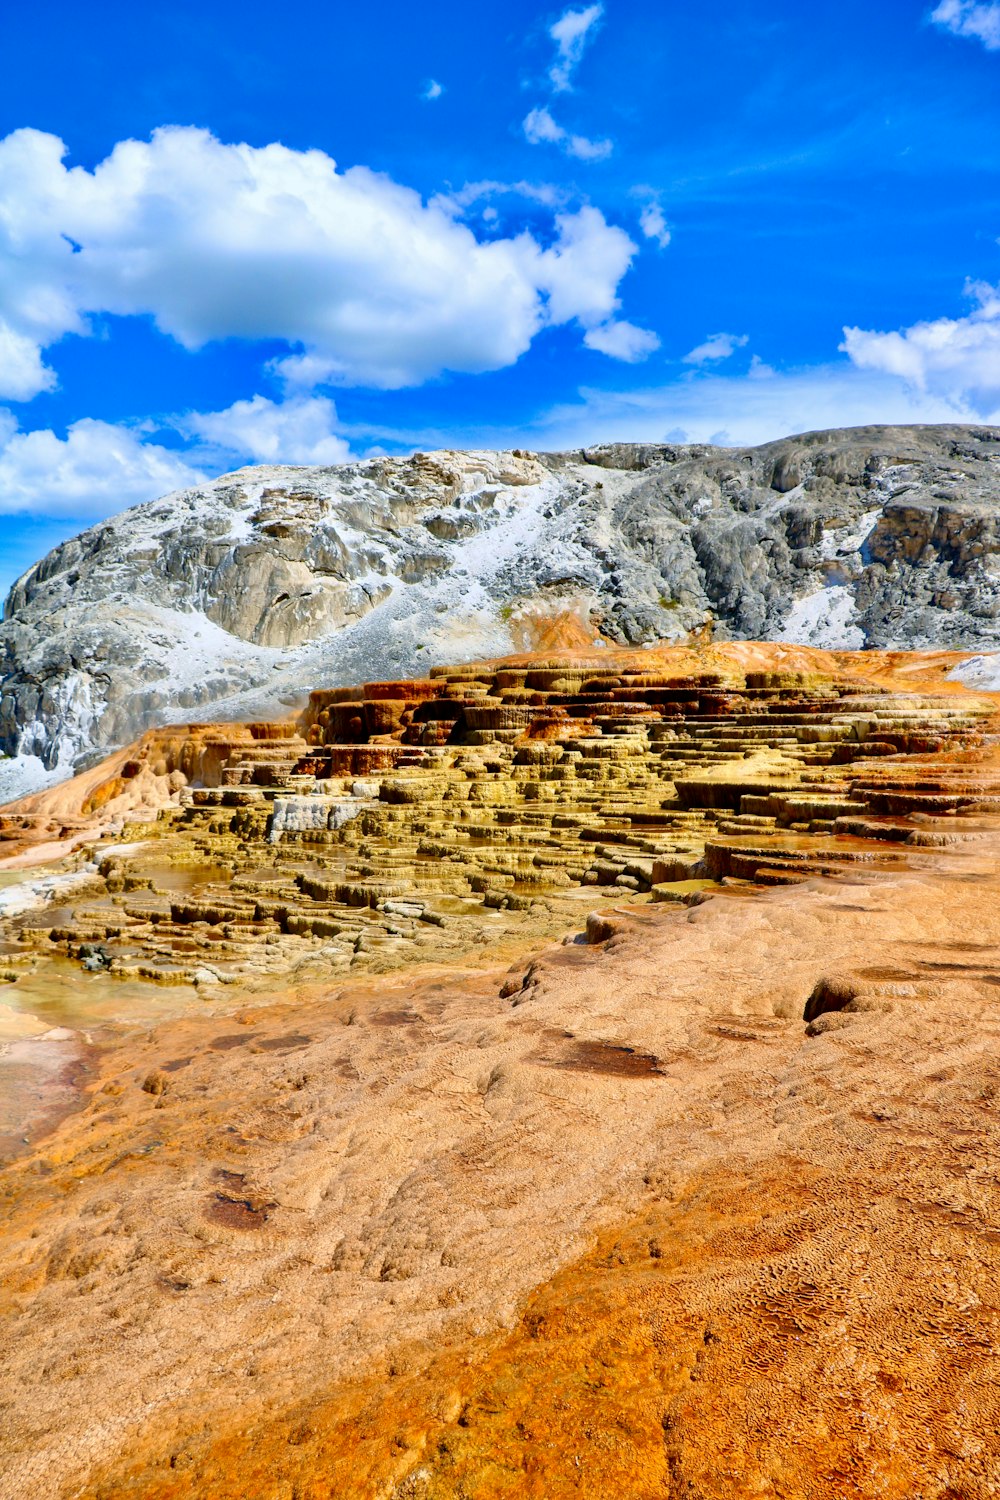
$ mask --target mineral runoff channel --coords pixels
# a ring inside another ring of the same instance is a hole
[[[1000,1141],[1000,765],[997,699],[948,681],[955,654],[849,653],[738,643],[631,652],[557,653],[433,670],[425,680],[316,691],[296,721],[158,729],[77,779],[0,811],[0,1146],[2,1156],[0,1495],[68,1496],[796,1496],[982,1497],[1000,1494]]]

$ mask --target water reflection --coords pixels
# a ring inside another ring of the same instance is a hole
[[[103,972],[88,972],[77,959],[58,952],[33,954],[15,942],[0,942],[0,1162],[13,1158],[80,1101],[102,1045],[133,1029],[140,1030],[162,1020],[205,1011],[208,1004],[219,1010],[227,1008],[221,986],[218,1000],[208,1001],[190,984],[166,985],[144,980],[113,978]],[[140,871],[157,890],[176,892],[231,879],[228,869],[214,865],[185,866],[151,862]],[[30,883],[48,872],[37,868],[0,871],[0,890]],[[20,927],[49,926],[60,917],[60,908],[51,904],[24,915]],[[65,920],[71,922],[74,909],[65,907]]]

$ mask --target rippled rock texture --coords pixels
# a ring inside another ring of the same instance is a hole
[[[980,745],[996,708],[990,694],[898,692],[870,680],[869,658],[787,652],[797,669],[754,670],[753,649],[734,646],[526,658],[434,670],[428,678],[316,691],[296,720],[160,729],[83,781],[73,817],[63,787],[0,815],[0,848],[77,837],[114,817],[125,848],[91,846],[80,857],[92,874],[91,892],[20,915],[13,955],[23,964],[44,964],[54,952],[126,979],[213,986],[360,969],[384,971],[525,931],[550,932],[572,925],[589,890],[690,903],[722,883],[785,884],[858,866],[892,870],[930,834],[912,816],[1000,806],[975,770],[943,762],[915,786],[908,758]]]
[[[717,638],[784,639],[833,648],[942,646],[979,651],[1000,647],[999,434],[991,428],[866,428],[811,434],[749,450],[622,444],[564,454],[445,452],[324,469],[255,467],[127,512],[54,550],[14,585],[0,630],[0,750],[18,758],[21,790],[130,740],[149,725],[191,717],[264,718],[282,714],[318,682],[361,683],[373,674],[416,677],[424,661],[469,659],[539,644],[560,620],[563,644],[587,645],[598,635],[621,645],[676,640],[711,621]]]

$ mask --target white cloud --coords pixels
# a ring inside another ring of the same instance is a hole
[[[439,203],[452,213],[470,208],[484,199],[491,200],[506,196],[523,199],[552,207],[564,205],[568,196],[565,189],[550,183],[535,183],[524,180],[509,183],[492,179],[486,179],[466,183],[461,188],[432,199],[431,203]]]
[[[627,363],[636,363],[645,359],[660,346],[660,340],[654,332],[637,327],[628,321],[616,320],[591,328],[585,335],[584,342],[588,347]]]
[[[551,143],[558,144],[564,140],[567,132],[555,122],[549,110],[545,107],[536,107],[531,110],[523,122],[525,136],[531,144]]]
[[[441,97],[444,92],[443,86],[436,80],[430,78],[422,91],[421,96],[425,101],[434,101]]]
[[[75,422],[62,439],[49,429],[22,431],[12,413],[0,407],[0,515],[33,513],[95,520],[246,463],[337,464],[351,460],[349,441],[339,433],[335,405],[329,398],[297,396],[279,403],[257,395],[214,413],[190,412],[170,418],[162,424],[175,430],[187,445],[182,452],[151,440],[142,430],[88,419]]]
[[[637,247],[624,231],[606,224],[599,210],[588,204],[573,214],[558,214],[555,221],[559,234],[557,244],[539,255],[534,275],[538,285],[547,295],[549,315],[553,323],[562,324],[574,319],[587,329],[606,321],[620,306],[616,288],[630,264]]]
[[[684,356],[684,362],[699,365],[727,359],[738,349],[746,346],[749,340],[747,335],[734,335],[723,331],[709,336],[705,341]]]
[[[656,241],[661,249],[667,248],[671,241],[671,233],[661,206],[657,201],[650,201],[643,208],[640,215],[640,226],[645,237]]]
[[[781,372],[765,366],[739,376],[725,375],[709,366],[666,384],[609,390],[584,386],[574,401],[561,402],[513,425],[451,422],[440,428],[366,428],[354,434],[360,444],[382,443],[395,452],[404,447],[428,450],[439,447],[502,448],[522,447],[562,451],[608,441],[669,442],[721,442],[752,445],[810,431],[879,424],[894,425],[925,423],[1000,425],[1000,404],[993,414],[979,414],[964,404],[914,387],[891,375],[858,369],[845,359]]]
[[[348,461],[351,455],[348,443],[335,432],[337,417],[333,401],[322,397],[301,397],[278,403],[256,394],[252,399],[238,401],[225,410],[213,413],[192,413],[176,421],[180,430],[223,454],[236,455],[242,462],[331,465]]]
[[[608,225],[600,211],[587,204],[574,213],[558,213],[553,220],[557,238],[552,245],[543,250],[527,234],[512,242],[521,246],[525,264],[530,265],[530,283],[540,302],[540,316],[547,325],[557,326],[575,322],[586,331],[603,322],[621,306],[616,290],[638,248],[622,228]],[[279,360],[272,367],[289,388],[302,390],[330,380],[337,373],[334,365],[321,354],[308,354]]]
[[[10,413],[0,413],[0,514],[29,513],[95,519],[203,480],[205,474],[182,454],[142,440],[141,433],[88,418],[72,424],[63,439],[47,428],[23,433]]]
[[[546,246],[528,232],[480,241],[445,198],[424,203],[419,194],[362,166],[340,172],[324,152],[222,144],[207,131],[175,126],[156,131],[150,141],[122,141],[93,171],[63,166],[64,146],[56,136],[25,128],[0,141],[0,279],[5,311],[6,388],[11,399],[25,399],[53,384],[40,352],[67,334],[86,335],[92,314],[149,315],[164,332],[192,350],[216,339],[282,340],[292,352],[281,368],[297,380],[309,365],[330,380],[389,389],[419,383],[444,371],[479,372],[511,365],[546,325],[577,321],[585,330],[595,322],[586,305],[548,294],[554,263],[570,248],[575,259],[583,223],[595,256],[622,276],[636,247],[594,209],[556,218],[554,243]],[[569,136],[562,148],[591,160],[611,146]],[[617,281],[603,289],[604,304],[615,304]]]
[[[919,322],[900,331],[881,332],[845,327],[842,348],[859,368],[884,372],[898,377],[922,391],[933,393],[982,413],[994,410],[1000,403],[1000,289],[981,283],[968,283],[966,293],[976,305],[967,317]]]
[[[596,3],[581,9],[566,10],[549,29],[549,35],[556,44],[558,56],[549,71],[549,80],[556,93],[570,91],[572,75],[603,13],[603,4]],[[547,106],[536,106],[529,111],[522,124],[524,135],[530,144],[553,144],[570,157],[590,162],[607,159],[614,150],[611,139],[594,139],[571,132],[557,122]]]
[[[570,90],[572,73],[579,63],[593,31],[603,12],[602,4],[593,4],[581,10],[567,10],[549,29],[549,34],[557,47],[557,59],[550,69],[549,77],[555,92]]]
[[[980,41],[988,51],[1000,50],[1000,4],[993,0],[983,3],[978,0],[941,0],[930,16],[931,21],[958,36]]]
[[[523,120],[523,128],[526,139],[532,144],[553,143],[566,154],[584,161],[593,161],[605,159],[613,152],[613,144],[609,139],[595,140],[569,132],[555,121],[547,107],[534,107]]]
[[[623,391],[582,390],[578,402],[561,404],[540,415],[529,432],[477,434],[477,440],[563,450],[611,440],[708,442],[722,438],[735,445],[752,445],[803,432],[873,424],[958,423],[983,420],[1000,424],[1000,409],[986,417],[934,393],[920,391],[887,374],[858,370],[846,361],[752,378],[700,372],[674,384]]]
[[[0,317],[0,398],[20,401],[29,399],[43,391],[52,389],[55,384],[55,373],[46,368],[43,362],[39,345],[31,337],[12,328],[4,319]]]

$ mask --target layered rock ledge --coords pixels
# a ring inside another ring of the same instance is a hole
[[[879,682],[872,656],[734,645],[519,658],[433,670],[428,678],[315,691],[297,719],[236,725],[179,726],[151,732],[103,768],[0,814],[0,849],[60,849],[79,841],[72,907],[52,902],[19,914],[0,949],[11,976],[68,960],[117,978],[207,987],[390,968],[573,926],[590,891],[692,902],[721,886],[783,884],[854,869],[899,870],[939,836],[925,820],[1000,809],[993,775],[950,757],[982,745],[994,725],[996,701],[942,683],[950,658],[916,661],[933,690],[900,689],[915,661],[902,655]],[[101,826],[114,830],[114,843],[87,840]],[[912,757],[930,758],[915,782]]]
[[[993,429],[912,427],[819,432],[751,449],[619,444],[562,454],[445,452],[324,469],[254,467],[126,512],[55,549],[14,585],[0,627],[0,751],[17,762],[0,768],[0,798],[41,785],[132,739],[150,725],[199,718],[280,718],[318,682],[362,683],[376,660],[385,676],[417,677],[429,661],[475,659],[542,644],[642,644],[677,640],[711,622],[717,637],[785,640],[833,648],[942,647],[990,653],[1000,648],[1000,435]],[[998,678],[992,658],[981,667],[985,686]]]

